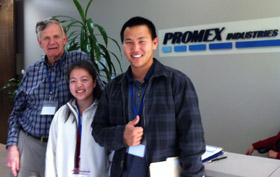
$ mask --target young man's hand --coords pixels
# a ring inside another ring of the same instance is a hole
[[[143,128],[141,127],[136,127],[140,119],[140,118],[138,115],[136,118],[128,123],[125,128],[124,135],[124,142],[129,146],[136,146],[140,144],[142,139],[143,133]]]

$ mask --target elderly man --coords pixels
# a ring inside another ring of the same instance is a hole
[[[67,42],[67,36],[65,28],[57,19],[50,18],[37,23],[36,28],[37,39],[40,47],[44,50],[45,56],[30,66],[26,71],[21,84],[17,91],[14,108],[9,118],[9,125],[7,145],[8,151],[6,159],[6,164],[11,170],[11,176],[25,177],[34,176],[44,177],[45,158],[45,154],[50,125],[54,114],[57,109],[68,101],[69,97],[69,90],[67,78],[65,74],[69,66],[76,61],[85,60],[90,61],[90,57],[86,54],[80,51],[65,52],[64,47]]]

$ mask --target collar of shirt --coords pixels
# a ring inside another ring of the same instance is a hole
[[[146,75],[144,79],[144,82],[150,81],[149,80],[151,77],[154,71],[155,66],[155,62],[153,62],[153,63]],[[126,76],[127,76],[128,81],[130,84],[135,82],[135,78],[134,80],[132,73],[131,66],[129,66],[128,71]]]
[[[64,59],[66,57],[66,53],[64,50],[64,52],[60,59],[56,61],[55,62],[54,66],[58,66],[59,65],[59,61]],[[44,64],[49,67],[53,67],[49,65],[47,55],[45,55],[44,58]]]

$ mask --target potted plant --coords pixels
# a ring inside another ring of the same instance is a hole
[[[84,10],[78,0],[73,0],[74,3],[80,15],[80,19],[77,19],[70,16],[58,15],[53,17],[60,20],[66,27],[67,32],[68,36],[68,43],[66,47],[66,51],[77,50],[81,50],[88,54],[91,58],[97,70],[103,79],[106,79],[105,83],[111,80],[117,73],[112,59],[114,58],[119,67],[122,73],[122,69],[120,61],[121,55],[121,49],[117,41],[112,38],[108,36],[104,28],[98,24],[94,23],[92,19],[88,17],[88,11],[93,1],[94,0],[89,0]],[[120,56],[120,59],[115,53],[108,49],[108,45],[109,41],[113,43],[117,48]]]
[[[87,17],[90,6],[93,0],[89,0],[84,11],[78,0],[73,0],[74,3],[80,15],[81,19],[79,20],[69,16],[59,15],[54,17],[59,19],[63,24],[65,24],[68,36],[68,43],[66,47],[66,51],[77,50],[81,50],[87,53],[91,57],[92,61],[100,75],[103,79],[104,83],[110,81],[113,77],[117,75],[115,67],[111,57],[115,58],[115,59],[122,73],[122,69],[120,61],[121,56],[121,49],[117,41],[107,35],[105,29],[101,26],[93,22],[92,19]],[[0,90],[5,92],[9,98],[13,99],[19,86],[21,79],[11,78]],[[120,58],[115,53],[108,49],[108,45],[109,41],[113,42],[116,46],[119,52]],[[102,38],[102,44],[98,39]]]
[[[21,80],[22,79],[10,78],[6,84],[4,84],[4,85],[0,90],[5,92],[7,94],[8,98],[13,99],[14,99],[14,98],[16,94],[16,92],[20,84]]]

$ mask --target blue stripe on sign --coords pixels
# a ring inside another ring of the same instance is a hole
[[[264,40],[262,41],[248,41],[240,42],[236,42],[236,48],[243,48],[258,47],[267,47],[276,46],[280,46],[280,40]]]
[[[166,46],[168,47],[162,47],[162,52],[164,53],[168,53],[172,52],[172,47],[170,46]]]
[[[183,46],[174,46],[174,51],[177,52],[183,52],[187,51],[187,49],[186,45],[181,45]]]
[[[213,44],[209,44],[209,49],[212,50],[228,49],[232,49],[232,43],[215,43]]]
[[[199,51],[206,50],[206,44],[202,44],[200,45],[189,45],[189,50],[192,51]]]

